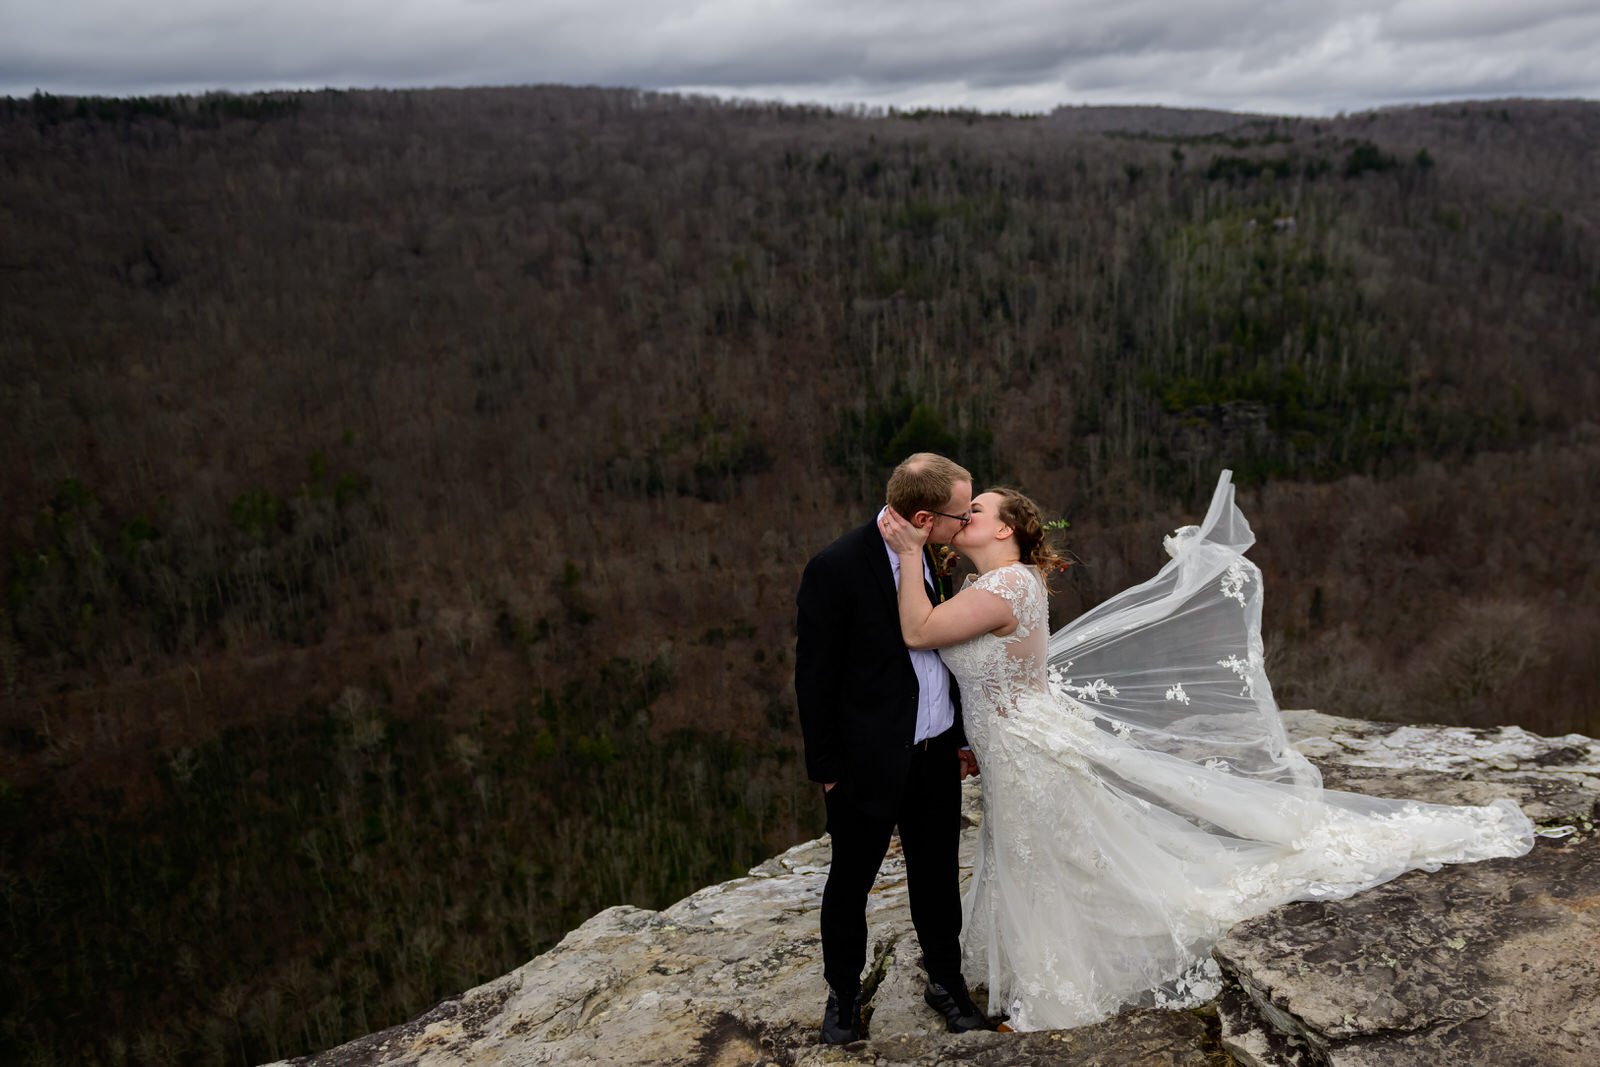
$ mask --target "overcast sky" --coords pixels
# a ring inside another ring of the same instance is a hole
[[[1534,96],[1600,98],[1600,2],[1593,0],[916,0],[253,0],[0,0],[0,94],[145,94],[276,88],[447,86],[555,83],[638,87],[784,100],[1043,111],[1064,103],[1149,103],[1300,114],[1328,114],[1382,105],[1474,97]]]

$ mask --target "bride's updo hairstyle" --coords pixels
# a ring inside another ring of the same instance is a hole
[[[1048,541],[1053,531],[1045,530],[1040,509],[1032,499],[1019,491],[1008,487],[995,487],[987,491],[1002,497],[998,512],[998,519],[1013,530],[1013,538],[1018,548],[1021,562],[1038,567],[1043,572],[1064,571],[1072,562],[1056,550]]]

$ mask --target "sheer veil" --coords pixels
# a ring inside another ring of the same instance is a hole
[[[1163,541],[1171,560],[1150,580],[1116,595],[1054,633],[1049,642],[1050,681],[1092,711],[1099,723],[1134,744],[1252,779],[1292,785],[1309,798],[1321,789],[1320,773],[1288,743],[1265,670],[1261,635],[1262,585],[1259,569],[1242,555],[1255,541],[1250,526],[1235,504],[1230,471],[1223,471],[1202,524],[1182,528]]]
[[[1261,630],[1263,587],[1260,570],[1242,554],[1255,543],[1251,528],[1235,502],[1230,470],[1223,470],[1202,523],[1181,528],[1163,540],[1170,559],[1154,577],[1111,598],[1053,633],[1048,644],[1049,686],[1092,714],[1097,725],[1121,738],[1125,747],[1156,757],[1150,762],[1112,760],[1099,768],[1111,784],[1158,805],[1211,833],[1286,845],[1295,844],[1306,829],[1335,810],[1360,815],[1441,814],[1451,809],[1437,805],[1323,790],[1320,772],[1289,744],[1265,669]],[[1209,787],[1189,793],[1209,796],[1203,804],[1175,796],[1164,773],[1157,784],[1146,780],[1151,766],[1194,775]],[[1532,826],[1514,803],[1502,800],[1493,805],[1531,845]],[[1383,879],[1373,877],[1321,892],[1349,893]],[[1147,769],[1118,782],[1118,775],[1131,766]]]

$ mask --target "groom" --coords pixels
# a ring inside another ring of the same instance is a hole
[[[958,858],[961,779],[978,769],[965,744],[954,681],[934,651],[908,652],[901,635],[896,593],[900,580],[926,581],[934,604],[949,596],[948,579],[934,575],[926,551],[921,574],[905,575],[874,520],[840,537],[808,562],[797,596],[796,690],[809,778],[822,784],[833,856],[821,906],[821,936],[828,993],[821,1040],[838,1045],[861,1038],[860,985],[867,945],[866,902],[897,825],[905,858],[911,913],[929,979],[923,996],[954,1032],[990,1027],[971,1002],[960,970]],[[895,468],[887,487],[887,504],[929,535],[930,543],[947,543],[970,520],[971,474],[950,460],[934,453],[917,453]]]

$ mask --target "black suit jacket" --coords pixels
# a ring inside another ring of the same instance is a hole
[[[808,777],[816,782],[839,782],[849,801],[874,814],[887,815],[897,811],[910,764],[915,733],[919,684],[901,633],[893,574],[884,543],[873,522],[842,535],[807,564],[797,596],[796,692],[803,733]],[[959,699],[953,677],[949,687],[956,706],[955,731],[963,739]],[[949,577],[938,579],[949,596]]]

